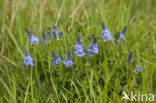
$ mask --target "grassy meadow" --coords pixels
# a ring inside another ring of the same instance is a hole
[[[0,0],[0,103],[135,103],[134,101],[122,100],[123,95],[123,91],[130,95],[132,91],[136,93],[145,94],[152,94],[156,95],[156,0]],[[43,30],[48,32],[52,26],[57,25],[58,31],[64,32],[59,41],[47,35],[48,40],[48,44],[44,44],[41,39]],[[82,57],[77,57],[74,53],[74,46],[76,43],[76,38],[79,33],[82,40],[83,40],[82,44],[85,49],[86,55]],[[87,49],[91,42],[93,33],[97,39],[97,44],[100,52],[91,57],[87,55]],[[105,23],[106,28],[110,31],[113,40],[104,42],[101,37],[102,23]],[[127,30],[125,34],[126,42],[122,41],[119,43],[114,42],[116,32],[121,32],[125,26],[127,26]],[[73,65],[67,69],[62,61],[66,58],[68,49],[71,49],[72,55]],[[39,40],[39,44],[30,45],[29,41],[29,37],[25,29],[25,28],[29,29]],[[26,67],[23,63],[26,50],[33,59],[34,66]],[[52,50],[61,58],[62,62],[58,65],[54,66],[52,62]],[[134,63],[128,62],[127,59],[130,50],[132,52]],[[139,66],[145,68],[136,74],[134,71]],[[145,103],[150,101],[141,101]]]

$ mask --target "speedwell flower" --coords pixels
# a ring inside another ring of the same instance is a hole
[[[119,43],[121,38],[122,39],[125,41],[126,41],[125,36],[124,36],[126,31],[126,27],[125,26],[123,30],[119,35],[118,31],[117,34],[115,36],[117,42]]]
[[[89,51],[88,55],[91,56],[95,55],[93,54],[96,53],[96,55],[99,51],[97,43],[96,45],[97,40],[93,35],[93,41],[90,45],[88,51]]]
[[[74,45],[75,50],[74,51],[75,54],[80,57],[84,56],[86,53],[85,54],[84,49],[82,45],[81,44],[83,40],[81,40],[79,35],[77,36],[76,45]]]
[[[56,65],[60,63],[61,62],[61,58],[59,58],[53,51],[52,54],[52,61],[54,65]]]
[[[129,62],[133,62],[135,60],[132,60],[132,52],[130,50],[127,60]]]
[[[139,66],[137,66],[137,67],[134,71],[136,74],[140,72],[142,72],[140,71],[144,69],[142,66],[142,68]]]
[[[69,50],[67,54],[67,56],[64,61],[64,65],[67,67],[70,67],[73,63],[71,58],[72,56],[71,55],[71,51]]]
[[[119,39],[120,35],[118,31],[115,35],[115,41],[119,43],[120,41]]]
[[[110,34],[109,30],[105,28],[105,24],[103,24],[101,35],[101,37],[103,40],[104,41],[108,41],[113,39],[113,38]]]
[[[59,37],[61,37],[63,33],[63,32],[58,33],[57,27],[55,26],[53,26],[54,32],[53,31],[53,35],[58,41],[59,39]]]
[[[31,32],[31,30],[30,32],[27,28],[26,31],[29,37],[29,42],[31,45],[34,44],[38,44],[39,42],[38,38],[35,37]]]
[[[27,52],[25,55],[24,62],[22,63],[26,64],[26,66],[27,68],[30,64],[30,66],[34,66],[32,56],[31,58]]]
[[[42,31],[42,39],[45,44],[49,44],[48,43],[46,35],[46,32]]]
[[[123,30],[120,34],[119,40],[120,39],[122,38],[125,42],[126,41],[125,36],[124,36],[127,28],[125,26]]]
[[[29,38],[29,42],[31,45],[34,44],[38,44],[39,42],[38,38],[37,38],[33,35],[32,34]]]

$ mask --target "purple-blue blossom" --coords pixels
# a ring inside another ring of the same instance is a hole
[[[74,49],[75,47],[74,51],[75,55],[78,55],[76,56],[81,57],[85,55],[86,53],[85,54],[84,49],[82,45],[82,40],[81,40],[79,35],[77,36],[76,45],[74,45]]]
[[[59,33],[56,26],[53,26],[54,32],[53,31],[53,36],[58,40],[59,40],[59,36],[60,38],[63,34],[63,32],[61,32]]]
[[[118,31],[115,35],[115,41],[119,43],[120,41],[119,39],[120,35]]]
[[[54,66],[60,63],[61,62],[61,58],[59,58],[53,51],[52,53],[52,62]]]
[[[141,70],[145,69],[143,67],[141,68],[140,66],[136,66],[138,67],[134,70],[135,74],[139,74],[137,73],[141,72]]]
[[[113,39],[113,38],[110,34],[109,30],[105,28],[105,24],[103,24],[101,35],[101,37],[103,40],[104,41],[108,41]]]
[[[145,69],[143,67],[141,68],[140,66],[137,66],[137,67],[134,71],[137,75],[140,71],[141,73],[141,70]]]
[[[125,26],[123,30],[120,34],[119,40],[120,39],[122,38],[125,42],[126,41],[125,36],[124,36],[127,28]]]
[[[46,32],[42,31],[42,39],[45,44],[48,44],[48,41],[46,36]]]
[[[28,55],[30,54],[26,53],[25,55],[24,62],[23,62],[26,66],[27,68],[30,64],[30,66],[34,66],[33,62],[33,58]]]
[[[89,51],[88,55],[91,56],[95,55],[93,54],[95,53],[96,55],[99,51],[98,46],[96,42],[97,42],[97,40],[93,35],[93,41],[90,45],[88,51]]]
[[[132,52],[130,50],[127,60],[129,62],[133,62],[135,60],[132,60]]]
[[[38,38],[34,36],[30,30],[26,29],[26,31],[29,37],[29,42],[31,45],[34,44],[38,44],[39,42]]]
[[[69,50],[67,54],[67,56],[64,61],[64,65],[67,67],[70,67],[73,63],[71,58],[72,56],[71,55],[71,51]]]
[[[124,37],[127,27],[124,27],[123,31],[119,34],[117,31],[117,34],[115,36],[117,42],[119,43],[122,38],[125,42],[126,41],[125,36]]]
[[[29,38],[29,42],[31,45],[34,44],[38,44],[39,42],[38,38],[33,35],[32,34]]]

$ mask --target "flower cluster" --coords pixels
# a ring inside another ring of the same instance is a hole
[[[140,66],[136,66],[138,67],[133,71],[137,74],[142,71],[140,70],[143,69],[141,70],[145,69],[143,67],[141,68]]]
[[[134,60],[132,60],[132,52],[130,50],[127,60],[129,62],[134,62]]]
[[[55,26],[53,26],[53,31],[54,29],[53,35],[58,41],[59,39],[59,37],[61,37],[63,33],[63,32],[58,33],[57,27]],[[59,35],[58,36],[58,34],[59,34]]]
[[[35,34],[32,34],[27,28],[26,30],[29,37],[29,42],[31,45],[34,44],[38,44],[39,42],[38,38],[33,35]]]
[[[52,54],[52,60],[54,65],[56,65],[60,63],[61,62],[61,58],[59,58],[53,51]]]
[[[76,45],[74,45],[75,51],[74,53],[79,57],[81,57],[85,55],[86,53],[84,51],[84,47],[82,45],[82,41],[84,40],[81,40],[80,35],[77,36]]]
[[[41,38],[43,42],[43,43],[48,44],[48,38],[46,36],[47,33],[50,37],[53,37],[57,39],[58,41],[60,36],[61,37],[63,34],[63,32],[58,33],[57,27],[55,26],[53,26],[52,29],[49,30],[49,32],[45,32],[43,29],[42,34],[42,38]],[[29,37],[29,42],[31,45],[34,44],[38,44],[39,43],[39,39],[38,38],[33,35],[35,34],[31,34],[33,33],[29,30],[27,28],[26,31]],[[52,31],[53,29],[53,33]],[[58,36],[58,34],[59,34],[59,35]]]
[[[123,31],[121,33],[117,32],[115,35],[115,38],[118,43],[120,42],[120,39],[124,39],[122,40],[126,41],[125,36],[124,36],[126,32],[127,27],[124,27]]]
[[[127,60],[130,64],[131,61],[133,64],[134,60],[132,60],[132,52],[130,50]],[[138,67],[134,70],[135,74],[139,74],[137,73],[141,72],[141,67],[140,66],[136,66]],[[143,67],[142,68],[143,70]]]
[[[32,56],[31,58],[27,52],[25,55],[25,56],[23,64],[25,64],[27,68],[29,65],[31,66],[34,66]]]
[[[33,35],[31,35],[29,39],[29,41],[31,45],[34,44],[38,44],[39,42],[38,38],[37,38]]]
[[[93,34],[92,37],[93,38],[91,43],[88,47],[87,51],[85,53],[85,50],[82,44],[83,40],[80,37],[80,35],[78,35],[76,40],[76,44],[74,46],[74,54],[79,57],[82,57],[86,55],[87,52],[88,54],[88,56],[94,56],[94,54],[98,54],[99,52],[98,44],[97,43],[97,39]],[[104,42],[112,40],[113,38],[110,33],[108,29],[104,26],[106,25],[104,23],[102,27],[101,38],[102,38]],[[63,33],[64,32],[58,32],[57,28],[58,27],[54,26],[49,30],[48,34],[51,38],[52,37],[56,38],[56,40],[59,40]],[[68,50],[67,57],[64,59],[63,64],[67,67],[71,67],[73,64],[71,50]],[[115,41],[119,43],[121,40],[122,38],[125,42],[126,41],[125,37],[126,29],[127,29],[125,26],[121,33],[117,32],[115,35]],[[27,29],[25,30],[27,31],[29,38],[29,42],[32,46],[32,44],[37,44],[39,43],[39,39],[34,36],[34,34],[33,34]],[[31,58],[27,52],[25,55],[24,62],[23,62],[26,66],[27,68],[30,64],[30,66],[34,66],[32,56]],[[62,62],[58,55],[55,54],[57,53],[52,52],[52,62],[54,66],[55,66],[61,63]],[[48,44],[48,38],[46,36],[47,33],[44,31],[42,31],[42,39],[43,43]],[[134,63],[134,60],[132,60],[132,52],[130,51],[128,55],[127,61],[129,62],[127,63]],[[137,67],[134,71],[136,74],[142,70],[143,68],[144,67],[137,66]]]
[[[71,57],[72,57],[71,52],[71,50],[68,50],[67,56],[64,61],[64,65],[67,67],[70,67],[73,63]]]
[[[102,33],[101,37],[103,40],[104,41],[108,41],[113,39],[113,38],[110,34],[109,30],[105,28],[105,24],[103,24],[102,30],[101,35]]]
[[[46,32],[44,31],[42,31],[42,37],[43,43],[48,44],[48,41],[46,36]]]
[[[93,41],[90,45],[88,51],[89,51],[88,55],[91,56],[95,55],[93,54],[95,53],[96,55],[99,51],[98,46],[96,42],[97,42],[97,40],[94,36],[93,34]]]

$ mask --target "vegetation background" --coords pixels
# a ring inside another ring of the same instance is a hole
[[[129,102],[127,101],[122,101],[122,91],[126,91],[129,95],[131,91],[143,93],[151,93],[156,94],[156,0],[0,0],[0,103],[47,103],[51,102],[64,103],[85,103],[116,103]],[[65,58],[67,53],[67,49],[71,49],[73,53],[73,46],[75,43],[76,37],[79,32],[84,41],[82,46],[88,47],[90,42],[88,38],[93,34],[97,35],[100,52],[92,58],[87,56],[80,58],[77,57],[73,54],[74,65],[70,68],[65,68],[63,63],[57,66],[52,66],[51,51],[54,50],[61,58]],[[49,39],[48,45],[43,44],[33,45],[29,45],[28,37],[25,28],[29,28],[36,37],[40,38],[43,29],[48,31],[49,27],[51,27],[57,24],[59,32],[63,30],[64,34],[59,42],[53,39]],[[100,37],[102,28],[101,23],[105,21],[106,27],[110,30],[112,37],[117,31],[121,32],[124,26],[127,26],[127,31],[125,35],[127,41],[118,44],[113,41],[103,42]],[[24,70],[20,70],[23,63],[24,55],[24,49],[27,49],[31,57],[33,57],[35,66],[27,68],[23,66]],[[134,64],[126,62],[129,51],[132,51],[133,55],[133,60],[138,61]],[[145,69],[136,75],[134,71],[138,64]]]

